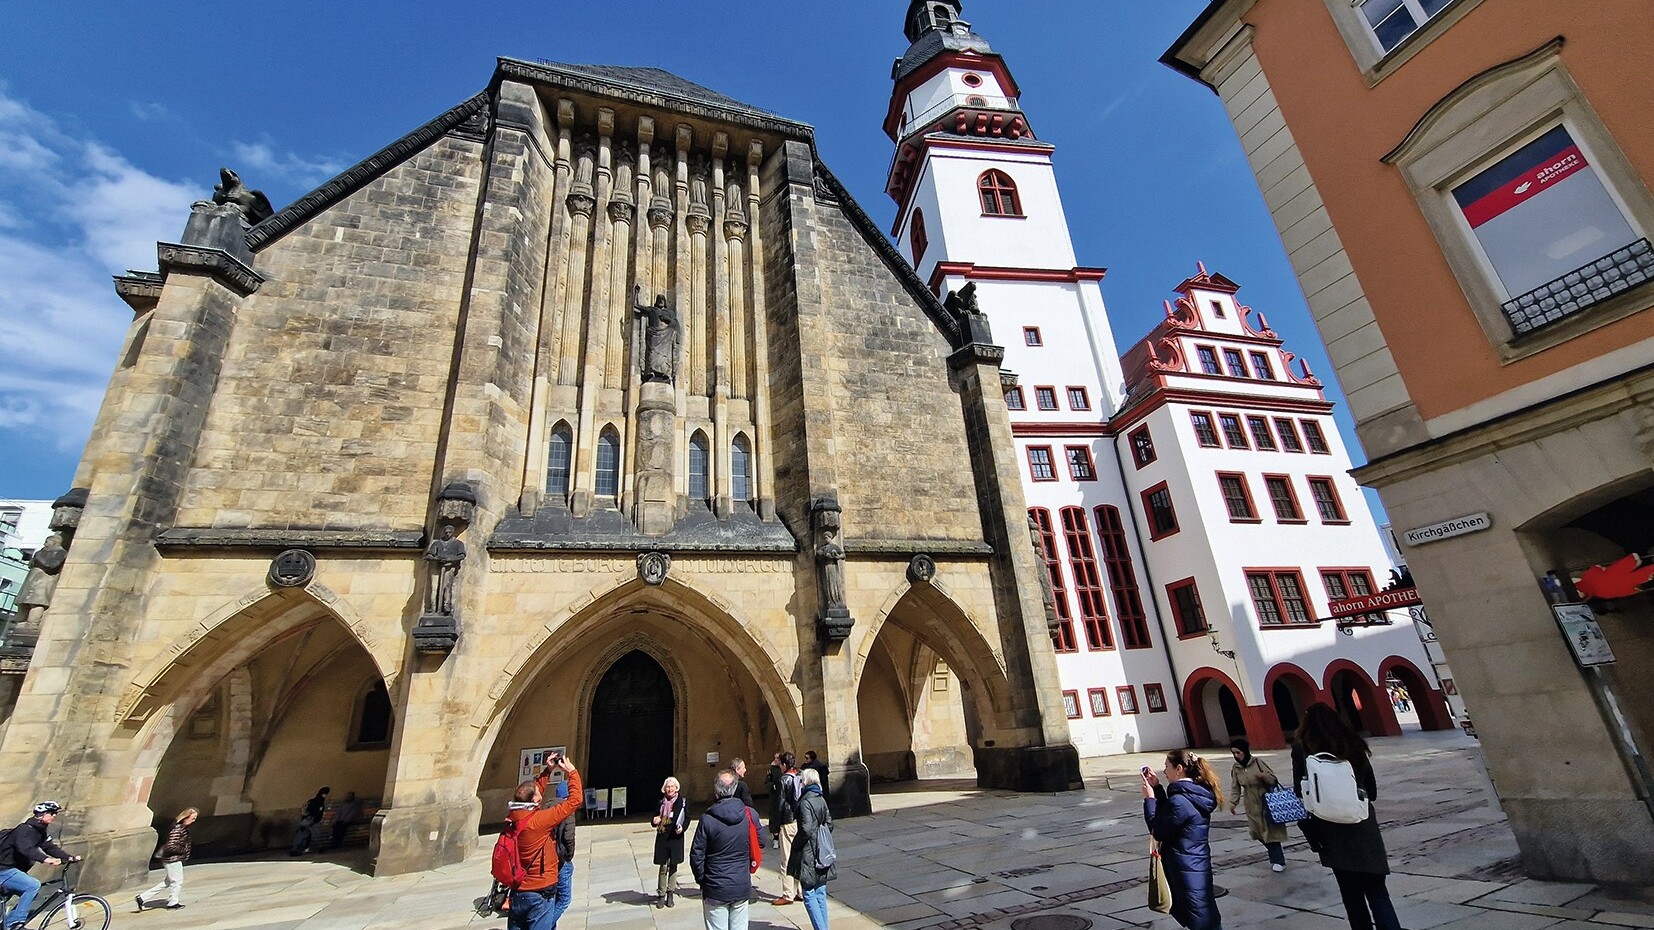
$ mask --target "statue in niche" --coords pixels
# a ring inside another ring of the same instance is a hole
[[[427,548],[424,557],[428,574],[425,614],[430,615],[453,616],[455,595],[458,585],[460,568],[466,556],[466,546],[457,537],[453,524],[444,524],[440,539],[432,541]]]
[[[228,167],[221,167],[221,183],[215,186],[212,201],[216,204],[234,206],[240,211],[245,221],[251,226],[272,215],[274,211],[271,203],[263,191],[247,189],[237,173]]]
[[[642,285],[635,290],[634,311],[646,319],[644,334],[644,350],[642,362],[642,380],[646,383],[653,382],[674,383],[679,345],[679,321],[677,315],[668,304],[664,293],[658,296],[652,305],[642,304]]]
[[[63,544],[63,535],[53,533],[32,557],[30,567],[16,600],[20,624],[28,624],[40,613],[50,606],[60,574],[66,562],[67,551]]]
[[[690,203],[692,208],[698,208],[702,213],[708,209],[708,186],[704,163],[698,159],[691,165],[690,180]]]
[[[819,512],[816,554],[819,565],[824,604],[827,613],[831,615],[846,608],[844,574],[845,549],[842,542],[840,511],[825,509]]]
[[[1046,563],[1046,555],[1042,540],[1042,532],[1034,517],[1030,515],[1028,522],[1030,537],[1038,568],[1037,573],[1039,578],[1046,620],[1048,628],[1055,629],[1059,624],[1054,591],[1049,570]]]

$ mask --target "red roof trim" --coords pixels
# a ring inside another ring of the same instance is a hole
[[[1111,437],[1115,434],[1109,423],[1093,423],[1081,422],[1069,423],[1044,421],[1042,422],[1012,422],[1012,432],[1014,437],[1035,437],[1046,438],[1069,437],[1081,438],[1090,437]]]
[[[932,291],[937,293],[943,278],[950,276],[962,276],[970,280],[985,280],[1076,283],[1082,281],[1102,281],[1108,272],[1105,268],[1078,266],[1068,270],[1009,266],[983,266],[972,263],[950,262],[938,262],[931,274],[929,282]]]
[[[973,51],[951,51],[940,54],[895,84],[883,129],[893,141],[897,140],[903,104],[913,90],[941,72],[953,67],[994,73],[1005,95],[1012,98],[1021,98],[1020,90],[1002,58],[996,54],[983,55]]]
[[[1290,398],[1260,397],[1241,397],[1226,393],[1165,388],[1161,385],[1145,399],[1121,411],[1108,425],[1115,433],[1123,432],[1157,410],[1171,403],[1182,403],[1208,407],[1220,407],[1241,412],[1261,410],[1275,412],[1328,414],[1336,407],[1332,402],[1323,400],[1298,400]]]

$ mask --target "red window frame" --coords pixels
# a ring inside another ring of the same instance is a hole
[[[1337,600],[1374,593],[1379,590],[1372,569],[1364,567],[1322,567],[1318,569],[1328,600]],[[1338,595],[1328,583],[1329,576],[1337,579],[1339,584],[1343,587],[1344,593]],[[1355,590],[1364,585],[1365,591]],[[1360,584],[1355,583],[1360,578]]]
[[[1204,448],[1222,448],[1222,440],[1216,426],[1212,413],[1208,411],[1192,411],[1190,413],[1191,422],[1198,444]]]
[[[1146,521],[1150,529],[1150,540],[1155,541],[1174,535],[1180,531],[1175,511],[1175,505],[1166,482],[1162,482],[1145,490],[1140,495],[1144,509]],[[1169,515],[1170,527],[1162,527],[1156,517],[1156,510],[1152,502],[1153,497],[1164,493],[1166,504],[1165,512]]]
[[[1032,347],[1039,347],[1043,346],[1043,342],[1040,328],[1036,326],[1024,326],[1023,331],[1025,345]]]
[[[990,169],[981,174],[976,182],[984,216],[1023,217],[1016,183],[1009,175],[998,169]]]
[[[1249,482],[1245,474],[1238,472],[1217,472],[1216,476],[1220,487],[1220,495],[1223,500],[1230,523],[1260,523],[1261,519],[1250,491]],[[1230,489],[1226,483],[1227,480],[1233,480],[1238,483],[1238,490],[1240,494],[1239,502],[1245,505],[1245,514],[1237,516],[1235,510],[1236,500],[1231,497]]]
[[[1249,353],[1253,374],[1257,380],[1276,380],[1274,370],[1267,353],[1259,351],[1254,351]]]
[[[1051,587],[1054,605],[1059,621],[1058,627],[1050,631],[1055,651],[1061,653],[1072,653],[1078,651],[1074,633],[1072,617],[1063,580],[1063,575],[1050,510],[1043,508],[1029,508],[1029,514],[1034,523],[1041,555],[1045,563]]]
[[[1163,687],[1160,683],[1145,683],[1144,688],[1144,698],[1149,713],[1160,713],[1167,712],[1168,708]]]
[[[1244,569],[1248,590],[1260,628],[1313,626],[1317,624],[1301,570],[1297,568],[1248,567]],[[1293,597],[1283,590],[1282,579],[1287,579],[1296,586],[1297,596]],[[1257,584],[1266,580],[1269,591],[1268,600],[1259,600],[1265,596]],[[1296,602],[1303,619],[1293,619],[1292,602]],[[1273,620],[1265,619],[1271,613],[1279,619]]]
[[[1005,401],[1008,410],[1021,411],[1026,409],[1024,394],[1020,386],[1016,386],[1010,388],[1005,391]]]
[[[910,243],[913,253],[913,263],[916,269],[921,262],[924,254],[928,248],[928,236],[926,231],[922,209],[915,209],[910,225]]]
[[[1109,579],[1121,632],[1122,646],[1127,649],[1152,648],[1152,640],[1120,510],[1112,505],[1102,505],[1095,508],[1094,513],[1103,551],[1104,563]]]
[[[1091,409],[1087,388],[1083,386],[1075,386],[1071,385],[1066,388],[1068,397],[1069,407],[1072,410],[1086,411]]]
[[[1250,415],[1245,419],[1254,444],[1259,451],[1278,451],[1278,447],[1267,417]]]
[[[1210,629],[1198,590],[1197,580],[1192,576],[1166,585],[1167,598],[1181,639],[1187,639],[1207,635]],[[1177,594],[1181,591],[1187,591],[1189,595],[1189,603],[1182,602]],[[1196,615],[1191,617],[1188,612],[1192,609]]]
[[[1092,688],[1087,691],[1088,702],[1093,717],[1107,717],[1112,715],[1106,688]],[[1098,701],[1101,697],[1101,711],[1098,710]]]
[[[1226,347],[1222,349],[1225,370],[1231,377],[1244,379],[1250,377],[1245,358],[1242,352],[1238,349]]]
[[[1278,417],[1274,419],[1281,445],[1284,451],[1291,453],[1305,453],[1305,448],[1300,438],[1295,421],[1289,418]]]
[[[1217,413],[1217,419],[1221,433],[1229,448],[1234,449],[1250,450],[1251,446],[1240,415],[1231,413]]]
[[[1308,522],[1296,493],[1295,487],[1290,476],[1285,474],[1264,474],[1266,489],[1278,522],[1285,524],[1304,524]],[[1282,514],[1282,501],[1276,494],[1276,486],[1270,483],[1277,481],[1284,483],[1285,493],[1285,502],[1291,507],[1291,515]]]
[[[1123,715],[1139,715],[1142,711],[1137,699],[1136,689],[1134,685],[1116,686],[1116,693],[1117,703]]]
[[[1149,426],[1145,425],[1127,435],[1132,451],[1132,457],[1136,468],[1140,469],[1157,460],[1157,454],[1154,447],[1152,436]]]
[[[1216,346],[1196,345],[1197,360],[1201,367],[1201,373],[1209,375],[1222,375],[1222,367]]]
[[[1044,386],[1036,385],[1034,389],[1035,393],[1036,408],[1042,411],[1055,411],[1059,409],[1054,386],[1048,385]]]
[[[1307,476],[1311,497],[1317,507],[1317,513],[1322,523],[1328,525],[1346,525],[1351,522],[1337,489],[1335,480],[1330,476]],[[1324,501],[1316,494],[1318,485],[1325,488],[1328,494],[1328,499]],[[1329,504],[1337,515],[1336,519],[1327,517],[1324,507]]]
[[[1057,481],[1058,479],[1054,469],[1054,459],[1052,455],[1052,446],[1030,446],[1025,450],[1029,465],[1031,480],[1036,482]],[[1036,452],[1044,455],[1043,469],[1046,473],[1045,477],[1039,476],[1042,464],[1036,460]]]
[[[1077,690],[1062,690],[1062,695],[1066,716],[1070,719],[1081,719],[1083,715]]]
[[[1115,646],[1108,622],[1106,605],[1094,550],[1091,542],[1090,529],[1084,508],[1075,506],[1061,508],[1060,514],[1074,581],[1076,598],[1089,649],[1093,651],[1112,650]]]
[[[1306,445],[1312,454],[1323,454],[1330,455],[1331,451],[1321,424],[1317,421],[1309,419],[1301,419],[1300,423]]]
[[[1065,457],[1072,481],[1080,482],[1097,480],[1097,471],[1090,447],[1082,445],[1066,445],[1065,450]]]

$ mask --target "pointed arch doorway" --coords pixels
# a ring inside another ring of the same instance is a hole
[[[639,649],[620,656],[602,675],[593,697],[590,714],[590,752],[586,771],[590,788],[628,788],[630,811],[645,811],[651,807],[665,778],[672,774],[676,701],[671,681],[659,662]]]

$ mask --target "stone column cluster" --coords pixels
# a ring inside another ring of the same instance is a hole
[[[554,183],[538,371],[523,506],[566,503],[577,516],[603,506],[618,506],[644,533],[664,534],[689,508],[689,438],[702,432],[709,450],[707,504],[723,517],[748,504],[766,516],[773,513],[768,412],[758,180],[765,145],[753,139],[743,148],[726,133],[680,123],[668,134],[647,114],[623,124],[609,107],[582,112],[568,99],[557,102]],[[629,301],[639,288],[644,304],[664,295],[683,325],[675,385],[643,386],[638,372],[644,342]],[[545,482],[549,438],[565,424],[575,437],[567,501],[547,501]],[[619,488],[612,498],[596,486],[599,444],[609,434],[620,446]],[[747,500],[734,500],[730,453],[739,436],[750,451]],[[656,459],[663,431],[670,437],[669,486],[662,488],[658,462],[641,462],[644,452]]]

